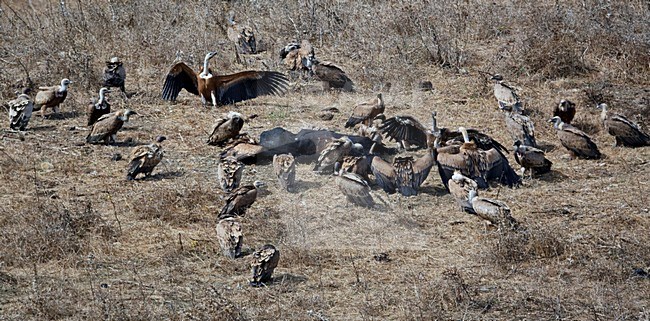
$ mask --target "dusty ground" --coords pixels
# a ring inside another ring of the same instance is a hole
[[[553,172],[514,189],[494,187],[481,194],[505,201],[529,231],[520,235],[496,231],[477,218],[460,212],[434,171],[426,181],[421,195],[409,198],[374,191],[386,203],[373,211],[354,207],[340,195],[331,177],[312,174],[310,163],[298,166],[299,192],[290,194],[280,191],[269,166],[247,166],[243,182],[266,181],[271,186],[242,219],[246,255],[265,243],[273,243],[282,252],[274,283],[260,289],[247,286],[249,256],[232,261],[220,255],[214,232],[216,216],[225,196],[216,183],[217,148],[203,144],[214,118],[232,107],[205,109],[195,97],[185,96],[178,105],[169,105],[146,93],[125,102],[113,97],[114,104],[128,106],[140,113],[118,134],[118,141],[132,140],[130,145],[147,143],[159,134],[167,135],[165,159],[151,179],[129,182],[124,179],[127,161],[111,161],[113,154],[129,155],[130,146],[85,146],[81,98],[72,92],[70,102],[63,107],[65,119],[33,119],[23,142],[6,132],[2,140],[2,240],[4,248],[0,278],[1,315],[6,319],[41,318],[68,319],[104,317],[110,319],[188,318],[315,319],[412,319],[485,318],[648,319],[649,279],[633,275],[634,268],[645,268],[650,264],[648,189],[650,149],[612,148],[613,138],[598,130],[597,111],[580,105],[578,121],[594,127],[593,138],[606,156],[601,161],[568,160],[547,122],[552,101],[532,110],[540,141],[554,147],[547,155],[554,163]],[[479,97],[464,96],[458,88],[477,82],[474,76],[456,76],[446,79],[447,86],[430,93],[395,90],[385,94],[388,114],[411,114],[427,123],[430,111],[437,110],[442,126],[454,127],[462,125],[481,129],[504,143],[509,141],[502,127],[502,117],[489,94]],[[260,114],[243,128],[254,135],[279,125],[295,131],[308,126],[340,130],[354,103],[373,96],[369,91],[354,93],[290,93],[283,97],[258,99],[234,108],[245,114]],[[338,107],[341,111],[330,123],[319,120],[316,115],[323,107]],[[528,100],[529,106],[555,88],[539,88]],[[378,262],[372,256],[386,252],[392,261]]]
[[[28,72],[36,85],[50,85],[67,76],[75,81],[58,119],[33,118],[23,140],[2,122],[0,131],[0,320],[414,320],[485,319],[650,320],[650,278],[642,274],[650,269],[650,147],[634,149],[612,147],[614,139],[601,129],[596,102],[607,102],[613,111],[650,126],[648,7],[646,2],[566,1],[559,2],[481,1],[301,1],[295,2],[227,1],[206,9],[205,2],[0,1],[0,100],[9,100]],[[221,255],[214,229],[225,195],[219,188],[216,176],[219,148],[204,144],[215,118],[230,110],[259,115],[242,129],[254,136],[278,125],[295,132],[302,128],[324,128],[353,134],[343,126],[355,103],[370,99],[390,81],[393,87],[384,93],[387,116],[410,114],[429,126],[431,111],[437,111],[440,126],[479,128],[510,148],[512,143],[492,95],[492,85],[482,71],[499,72],[515,85],[536,126],[538,142],[546,146],[554,171],[513,189],[494,186],[480,194],[506,202],[526,230],[518,232],[498,231],[473,216],[461,212],[433,170],[418,196],[409,198],[372,191],[382,205],[372,210],[354,207],[340,195],[332,177],[313,174],[309,163],[297,166],[298,192],[289,194],[279,190],[269,165],[252,165],[245,168],[244,183],[262,180],[270,186],[242,219],[245,256],[232,261]],[[276,51],[291,39],[312,39],[318,59],[331,60],[345,69],[358,86],[355,93],[320,92],[316,83],[293,82],[286,96],[261,98],[236,106],[205,109],[196,97],[183,93],[175,105],[159,99],[164,73],[178,52],[194,67],[206,51],[220,51],[212,67],[224,73],[246,69],[281,70]],[[127,107],[139,112],[118,135],[118,146],[85,145],[85,106],[96,93],[104,60],[119,54],[128,71],[126,89],[134,95],[127,102],[114,93],[110,98],[114,110]],[[577,102],[576,125],[590,134],[605,156],[602,160],[568,160],[547,119],[561,98]],[[165,158],[149,180],[125,181],[127,160],[111,160],[118,153],[126,157],[134,145],[150,143],[157,135],[165,135]],[[225,35],[225,14],[232,8],[240,21],[250,23],[269,50],[237,65]],[[280,249],[281,258],[272,283],[258,289],[248,286],[250,253],[267,242]],[[326,106],[340,109],[331,121],[321,121],[317,114]],[[416,83],[431,80],[433,92],[413,91]],[[386,252],[388,262],[374,259]]]

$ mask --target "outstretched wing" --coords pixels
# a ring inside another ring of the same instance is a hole
[[[392,194],[396,192],[396,184],[395,182],[396,174],[395,170],[391,164],[385,161],[376,155],[371,162],[371,170],[375,178],[376,183],[387,193]]]
[[[386,120],[381,124],[380,129],[382,132],[393,140],[400,141],[405,141],[423,148],[427,146],[427,139],[426,130],[423,125],[414,118],[410,116],[395,116]]]
[[[183,62],[178,62],[173,65],[167,75],[163,86],[162,97],[164,100],[175,101],[182,88],[185,89],[189,92],[195,95],[199,95],[197,80],[197,73],[194,71]]]
[[[280,95],[287,91],[288,80],[284,74],[273,71],[245,71],[229,75],[215,76],[218,83],[219,83],[217,97],[219,104],[224,105],[230,104],[258,97],[264,95]]]

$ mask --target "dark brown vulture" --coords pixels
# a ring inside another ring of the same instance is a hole
[[[570,124],[574,117],[576,113],[576,109],[575,104],[568,100],[562,99],[559,104],[555,107],[554,111],[553,116],[559,116],[565,124]]]
[[[528,170],[532,179],[533,174],[542,174],[550,172],[552,164],[552,162],[545,158],[545,153],[541,150],[534,147],[528,146],[523,144],[519,141],[516,141],[514,145],[514,154],[516,162],[521,165],[524,170]]]
[[[325,61],[321,62],[314,58],[308,60],[307,64],[310,69],[312,74],[319,80],[323,82],[325,89],[334,88],[349,92],[354,91],[354,84],[352,81],[341,68],[330,62]]]
[[[505,111],[505,118],[506,128],[514,141],[522,141],[526,146],[537,147],[534,130],[534,125],[531,119],[527,116],[523,115],[521,109],[518,107],[505,106],[500,108]]]
[[[503,228],[515,229],[518,227],[518,223],[511,215],[511,210],[506,203],[496,200],[480,197],[477,196],[477,192],[471,189],[468,193],[468,198],[476,215],[488,221],[499,228],[505,227]]]
[[[636,147],[650,146],[650,136],[642,131],[637,124],[632,122],[622,115],[608,112],[608,105],[603,103],[597,106],[601,111],[601,120],[606,131],[611,135],[615,137],[615,146]]]
[[[252,277],[250,281],[250,286],[259,287],[272,280],[272,275],[280,260],[280,252],[273,245],[267,244],[253,253],[251,262],[250,264]]]
[[[86,138],[86,142],[92,144],[98,144],[103,143],[107,144],[116,143],[116,134],[123,127],[124,122],[128,122],[130,115],[137,115],[137,113],[129,109],[125,109],[111,114],[102,115],[93,126],[90,133]]]
[[[428,176],[431,168],[435,164],[436,154],[435,149],[430,149],[427,154],[416,160],[412,157],[408,156],[404,157],[395,157],[392,164],[385,161],[378,156],[373,157],[371,163],[371,169],[377,184],[387,193],[391,194],[397,192],[405,196],[413,196],[417,195],[419,188]]]
[[[469,201],[468,194],[471,190],[477,191],[478,187],[477,182],[473,180],[463,175],[462,175],[460,171],[456,170],[448,182],[448,186],[450,194],[452,195],[460,207],[461,211],[473,214],[475,213],[471,204]]]
[[[570,125],[563,122],[559,116],[555,116],[548,121],[553,123],[557,133],[557,135],[561,143],[570,153],[571,159],[576,157],[586,159],[597,159],[601,158],[601,154],[597,146],[586,133]]]
[[[39,90],[34,100],[34,110],[41,109],[41,116],[45,116],[45,112],[46,108],[53,108],[54,113],[58,113],[58,106],[66,99],[68,90],[68,86],[72,83],[69,79],[63,79],[60,85],[49,87],[39,87]]]
[[[29,95],[30,89],[26,88],[17,96],[19,97],[6,103],[9,108],[10,129],[24,131],[30,121],[34,106],[34,104]]]
[[[237,215],[243,215],[247,209],[255,202],[258,194],[258,190],[265,186],[264,182],[256,181],[251,185],[245,185],[233,190],[231,194],[228,197],[225,204],[220,212],[218,217],[221,218],[229,217]]]
[[[240,224],[234,217],[230,217],[219,220],[219,221],[216,227],[216,233],[223,255],[229,258],[234,259],[240,256],[243,237],[242,229]]]
[[[122,62],[120,61],[118,57],[113,57],[108,61],[106,61],[106,66],[104,70],[103,77],[103,86],[109,88],[114,87],[118,87],[124,95],[126,95],[125,86],[126,72]]]
[[[274,172],[282,189],[290,192],[294,190],[295,181],[296,173],[295,158],[290,154],[277,154],[273,156],[273,166]]]
[[[521,182],[520,178],[517,174],[511,167],[507,159],[499,147],[491,147],[486,150],[482,149],[475,141],[470,141],[470,137],[467,130],[462,127],[459,130],[464,138],[464,143],[458,147],[448,147],[438,148],[438,141],[441,139],[436,137],[437,161],[439,173],[443,183],[447,187],[448,182],[456,169],[464,175],[476,181],[479,188],[488,188],[487,182],[491,180],[495,180],[510,187],[518,186]]]
[[[219,184],[222,189],[226,192],[230,192],[239,187],[242,177],[244,168],[244,164],[239,161],[233,157],[225,157],[220,159],[217,172]]]
[[[109,89],[103,86],[99,91],[99,98],[96,100],[93,98],[87,108],[87,126],[91,126],[102,116],[110,113],[110,105],[105,97],[107,93],[111,93]]]
[[[381,93],[377,93],[377,97],[365,102],[360,103],[356,105],[351,115],[345,124],[345,128],[349,128],[361,123],[369,127],[377,115],[384,113],[385,108]]]
[[[494,95],[498,103],[500,108],[509,107],[515,108],[515,106],[521,109],[521,103],[519,97],[516,92],[514,88],[505,83],[503,77],[499,74],[495,74],[490,80],[495,80],[494,91]]]
[[[132,180],[136,179],[137,175],[143,173],[145,177],[149,177],[154,169],[161,161],[164,155],[162,148],[159,144],[167,139],[163,135],[156,138],[156,142],[148,145],[144,145],[136,147],[132,150],[127,172],[127,180]]]
[[[342,171],[340,173],[336,178],[336,184],[349,202],[362,207],[372,208],[376,205],[370,193],[370,188],[366,180],[364,180],[359,174]]]
[[[204,63],[198,74],[182,62],[176,62],[167,74],[163,89],[162,96],[163,100],[175,101],[182,88],[193,94],[199,95],[204,105],[210,102],[214,106],[232,104],[265,95],[280,95],[284,93],[288,85],[288,79],[281,73],[273,71],[246,71],[228,75],[215,75],[208,67],[209,60],[216,55],[216,52],[210,52],[205,56]]]
[[[244,124],[243,116],[239,113],[231,111],[225,117],[218,119],[207,141],[208,145],[216,145],[223,146],[228,140],[236,137],[240,132]]]

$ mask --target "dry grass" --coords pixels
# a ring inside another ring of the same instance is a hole
[[[650,10],[645,2],[566,1],[533,5],[514,1],[361,2],[307,1],[289,3],[233,1],[202,8],[204,2],[101,1],[36,1],[0,1],[0,98],[6,100],[27,73],[36,85],[52,84],[65,76],[75,81],[63,108],[65,118],[53,120],[32,119],[24,140],[3,130],[0,142],[0,231],[0,320],[89,319],[132,320],[168,319],[179,320],[284,320],[363,320],[514,319],[647,320],[650,316],[650,280],[633,274],[634,269],[650,267],[650,204],[647,194],[650,177],[650,149],[612,148],[613,139],[600,129],[595,102],[604,102],[633,119],[647,121],[650,108],[648,93]],[[515,190],[495,187],[482,194],[505,201],[525,228],[516,232],[497,231],[472,216],[460,212],[434,172],[424,184],[422,194],[411,199],[374,191],[386,204],[372,211],[347,205],[331,178],[311,173],[309,163],[297,166],[298,193],[286,194],[277,185],[269,165],[252,165],[245,168],[244,181],[264,180],[271,186],[242,219],[245,255],[270,242],[282,252],[274,283],[262,288],[248,287],[248,257],[230,261],[221,255],[213,228],[224,197],[215,178],[219,149],[203,143],[215,117],[228,109],[203,109],[196,98],[183,93],[175,106],[159,100],[162,76],[178,49],[195,65],[207,50],[221,50],[218,68],[225,72],[251,68],[280,68],[275,53],[286,41],[306,37],[315,43],[317,56],[343,65],[357,85],[358,93],[321,93],[302,90],[316,85],[297,83],[285,97],[266,97],[232,107],[246,115],[259,114],[244,129],[254,135],[278,125],[295,131],[307,126],[344,131],[343,124],[355,103],[372,97],[371,89],[391,81],[393,89],[385,95],[388,115],[409,114],[427,121],[431,110],[438,111],[440,125],[478,127],[507,145],[509,141],[485,76],[477,71],[499,72],[523,88],[519,93],[537,126],[539,141],[550,146],[554,171]],[[118,141],[132,140],[131,146],[150,142],[157,134],[164,134],[166,155],[151,179],[129,182],[124,179],[127,162],[110,160],[117,153],[127,156],[130,146],[85,146],[84,105],[97,90],[103,61],[118,54],[125,62],[132,99],[111,98],[114,108],[130,107],[143,116],[132,119],[118,135]],[[546,121],[561,97],[578,103],[577,125],[590,133],[606,157],[597,161],[569,160]],[[270,51],[246,59],[247,66],[237,65],[224,33],[224,16],[232,5],[240,21],[252,24]],[[420,80],[432,80],[435,89],[430,94],[411,90]],[[325,107],[340,108],[331,121],[321,121],[317,115]],[[388,253],[389,261],[374,260],[378,253]]]

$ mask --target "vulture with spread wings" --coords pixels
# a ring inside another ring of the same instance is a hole
[[[209,60],[216,55],[216,52],[210,52],[205,56],[203,65],[197,73],[183,62],[176,62],[169,71],[163,86],[162,96],[163,100],[175,101],[180,91],[184,89],[193,94],[200,96],[204,105],[210,102],[214,106],[232,104],[265,95],[281,95],[286,91],[288,84],[288,79],[281,73],[273,71],[244,71],[229,75],[216,75],[208,66]]]

